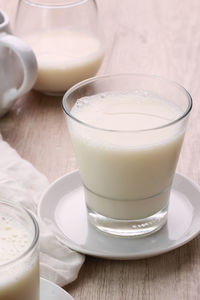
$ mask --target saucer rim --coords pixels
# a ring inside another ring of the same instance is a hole
[[[188,243],[200,234],[200,219],[199,217],[199,226],[195,226],[196,230],[193,229],[187,238],[185,233],[181,238],[176,239],[172,245],[168,247],[163,247],[163,249],[154,250],[142,253],[142,254],[133,253],[127,254],[119,252],[112,253],[112,254],[108,251],[100,251],[90,250],[83,245],[79,245],[63,234],[59,227],[57,227],[60,233],[54,232],[58,240],[66,246],[73,250],[85,255],[107,259],[118,260],[136,260],[141,259],[148,258],[164,254],[174,250]],[[38,206],[38,216],[41,221],[45,223],[40,213],[41,211],[41,207],[44,198],[47,193],[49,193],[52,188],[57,185],[61,182],[66,180],[70,177],[74,176],[76,181],[79,180],[81,185],[81,180],[78,169],[75,170],[60,177],[50,184],[48,188],[44,192],[41,197]],[[187,177],[177,172],[174,177],[180,178],[181,181],[185,181],[189,183],[193,189],[195,189],[200,195],[200,186]],[[136,240],[135,238],[111,237],[113,238],[120,239],[122,242],[124,238],[132,241]],[[188,229],[188,230],[193,226],[194,220],[193,220]],[[101,233],[98,229],[98,233],[105,236],[105,233]],[[141,239],[151,237],[149,236],[138,238]],[[200,211],[199,213],[195,212],[197,214],[198,214],[200,218]],[[110,236],[106,234],[108,240]],[[190,200],[189,198],[190,203],[194,203]],[[79,187],[79,181],[77,185]],[[91,224],[88,226],[92,226]]]
[[[56,291],[58,291],[58,290],[62,292],[64,298],[65,295],[66,300],[74,300],[74,298],[66,291],[58,285],[55,283],[47,279],[42,277],[41,275],[40,278],[40,290],[42,287],[45,288],[49,289],[51,287],[54,289],[55,293],[55,300],[58,300],[59,295],[56,295]],[[41,300],[45,300],[47,299],[42,299],[42,298],[41,296]]]

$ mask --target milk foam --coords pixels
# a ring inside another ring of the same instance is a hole
[[[165,125],[179,117],[180,113],[180,109],[176,106],[171,104],[167,101],[156,96],[150,93],[134,92],[118,93],[111,92],[107,93],[103,93],[87,97],[79,98],[71,112],[76,118],[87,124],[103,129],[127,131],[138,130],[143,130]]]
[[[130,92],[120,93],[108,92],[110,93],[98,94],[93,96],[80,98],[70,112],[76,119],[88,125],[88,126],[78,125],[73,122],[68,126],[73,128],[73,136],[77,135],[77,139],[82,139],[86,142],[101,148],[114,148],[116,150],[130,151],[137,150],[147,147],[153,147],[157,144],[163,143],[171,141],[181,135],[179,123],[175,126],[164,128],[163,127],[162,132],[155,130],[149,130],[164,126],[178,118],[181,113],[180,109],[175,105],[172,105],[167,101],[149,93]],[[90,126],[96,128],[95,130],[90,130]],[[143,129],[144,133],[140,133]]]
[[[5,218],[7,217],[0,216],[0,265],[4,264],[11,261],[15,259],[21,255],[27,250],[31,243],[31,237],[27,230],[23,227],[16,221],[10,218]]]

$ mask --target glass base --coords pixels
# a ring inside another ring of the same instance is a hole
[[[65,92],[53,92],[43,91],[39,91],[42,93],[49,96],[55,97],[60,96],[58,97],[63,97],[63,96]]]
[[[62,91],[58,92],[60,91],[56,92],[48,91],[41,90],[34,88],[33,87],[34,90],[43,94],[46,95],[54,97],[58,97],[56,96],[60,97],[64,97],[63,96],[65,92],[66,91]]]
[[[137,238],[149,235],[157,231],[163,227],[166,223],[167,219],[167,212],[168,208],[165,208],[153,215],[144,219],[131,220],[127,220],[113,219],[99,214],[87,208],[88,210],[88,218],[90,223],[94,225],[96,229],[108,234],[120,237],[133,237]]]

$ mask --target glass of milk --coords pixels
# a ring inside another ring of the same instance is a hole
[[[76,85],[66,92],[63,99],[63,108],[66,118],[84,189],[89,221],[98,229],[104,232],[118,236],[131,236],[135,237],[148,235],[158,230],[166,223],[171,186],[183,140],[187,122],[192,106],[192,99],[188,92],[178,84],[155,76],[148,76],[136,74],[124,74],[120,75],[108,75],[91,78]]]
[[[7,202],[0,201],[0,300],[39,300],[39,244],[38,246],[39,229],[35,218],[26,210]]]
[[[62,94],[73,85],[80,81],[95,75],[99,68],[102,62],[104,54],[104,49],[102,39],[102,35],[100,23],[98,17],[98,12],[95,0],[20,0],[18,5],[14,29],[16,34],[25,40],[32,48],[36,56],[38,64],[38,76],[34,88],[44,93],[55,95]]]

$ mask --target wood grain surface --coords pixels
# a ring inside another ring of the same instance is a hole
[[[128,72],[156,74],[177,82],[181,84],[191,93],[194,102],[187,133],[178,166],[178,171],[200,184],[200,35],[200,0],[123,0],[97,0],[99,12],[105,36],[106,54],[104,62],[99,72],[101,74],[105,73]],[[65,288],[75,299],[86,300],[127,300],[131,299],[138,300],[171,300],[175,299],[186,300],[200,299],[200,238],[198,237],[185,246],[166,254],[153,258],[134,261],[116,261],[87,257],[76,281]],[[76,164],[61,108],[61,98],[46,96],[34,91],[32,91],[17,101],[8,114],[0,120],[0,129],[4,139],[9,142],[11,146],[15,148],[21,156],[29,161],[52,181],[76,168]],[[17,2],[13,0],[0,0],[0,6],[9,16],[13,25]]]

